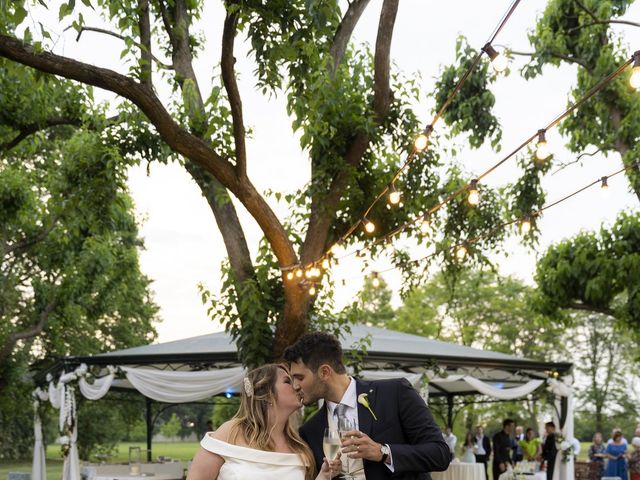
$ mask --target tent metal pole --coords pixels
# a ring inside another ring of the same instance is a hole
[[[453,420],[454,397],[454,396],[449,394],[450,395],[447,395],[447,426],[451,428],[452,428]]]
[[[146,429],[147,451],[147,462],[152,462],[152,442],[153,430],[152,407],[152,400],[149,398],[145,398],[146,402]]]

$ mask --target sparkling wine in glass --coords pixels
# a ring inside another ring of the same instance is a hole
[[[342,438],[345,438],[347,432],[351,431],[356,430],[356,426],[355,421],[345,416],[338,416],[338,430]],[[347,455],[343,455],[343,470],[345,474],[343,477],[346,480],[354,480],[355,478],[351,473],[351,468],[349,459]]]
[[[336,457],[340,449],[340,436],[338,431],[330,428],[326,428],[324,432],[323,441],[323,451],[325,456],[329,461],[333,461]]]

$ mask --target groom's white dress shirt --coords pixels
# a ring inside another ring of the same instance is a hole
[[[350,383],[339,404],[345,406],[341,409],[345,416],[354,423],[356,429],[359,430],[359,426],[357,404],[357,392],[355,379],[351,377]],[[328,421],[330,428],[337,428],[337,420],[336,409],[339,405],[327,400]],[[364,467],[362,459],[348,459],[352,471],[356,471],[356,478],[365,478],[364,473]],[[390,453],[390,464],[385,464],[393,473],[394,469],[392,455]],[[343,463],[345,458],[343,456]]]

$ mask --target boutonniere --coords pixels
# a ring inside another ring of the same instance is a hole
[[[363,393],[359,395],[358,396],[357,400],[359,404],[363,405],[371,414],[377,422],[377,418],[375,414],[372,410],[369,403],[367,393]]]

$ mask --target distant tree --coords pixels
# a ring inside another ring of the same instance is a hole
[[[595,431],[603,431],[606,418],[624,413],[631,414],[626,407],[636,404],[639,399],[634,394],[634,378],[638,378],[640,368],[635,360],[640,353],[638,345],[612,317],[603,314],[579,312],[572,316],[573,327],[569,329],[565,336],[568,350],[571,354],[578,377],[575,385],[581,411],[591,412],[590,424]]]

